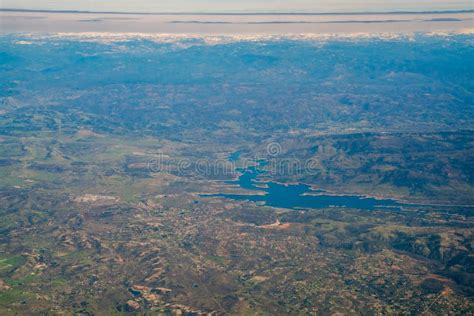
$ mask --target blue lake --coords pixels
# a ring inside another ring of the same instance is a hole
[[[241,154],[240,151],[236,151],[236,152],[231,153],[228,158],[229,161],[231,162],[235,162],[239,160]]]
[[[255,195],[249,194],[244,195],[232,194],[217,194],[211,196],[216,196],[223,197],[234,200],[243,200],[257,202],[261,202],[273,207],[293,209],[318,208],[328,208],[332,207],[365,209],[366,210],[383,209],[398,210],[403,206],[409,206],[390,199],[377,199],[360,196],[342,195],[329,195],[324,193],[324,191],[313,191],[310,186],[303,184],[285,185],[273,182],[257,182],[258,176],[262,174],[255,166],[242,171],[242,174],[237,181],[231,181],[226,183],[236,185],[245,190],[257,191]],[[316,195],[304,195],[306,194],[318,194]],[[261,192],[265,193],[263,196]]]

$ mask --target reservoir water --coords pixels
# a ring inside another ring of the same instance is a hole
[[[408,206],[408,205],[389,199],[379,199],[361,196],[351,195],[332,195],[328,194],[323,191],[313,191],[310,186],[303,184],[294,184],[286,185],[274,182],[261,182],[257,181],[258,176],[263,173],[255,167],[251,167],[243,171],[238,180],[226,183],[236,185],[245,190],[255,191],[255,195],[249,194],[242,195],[236,194],[216,194],[211,196],[216,196],[223,197],[234,200],[243,200],[263,203],[269,206],[281,208],[295,209],[320,208],[353,208],[369,210],[382,209],[398,210],[403,206]]]

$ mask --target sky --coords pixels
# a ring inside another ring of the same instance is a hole
[[[418,11],[449,10],[462,10],[474,8],[474,1],[419,0],[348,0],[344,1],[338,0],[109,0],[103,1],[83,0],[0,0],[0,8],[36,9],[55,10],[107,11],[128,12],[232,12],[236,11],[241,12],[249,11],[256,12],[297,12],[301,11],[308,12],[361,12]]]

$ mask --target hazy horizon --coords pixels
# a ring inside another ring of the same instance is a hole
[[[61,1],[43,0],[39,1],[23,0],[3,0],[0,4],[0,9],[60,10],[94,11],[137,12],[242,12],[319,12],[323,13],[338,12],[379,12],[402,11],[426,11],[449,10],[469,10],[474,8],[472,1],[423,1],[416,3],[406,0],[393,1],[355,0],[350,3],[340,1],[320,0],[299,0],[295,1],[281,0],[253,0],[230,1],[204,0],[181,0],[156,2],[152,0],[140,0],[132,2],[124,0],[119,0],[112,3],[106,3],[88,0],[82,0],[65,3]]]

